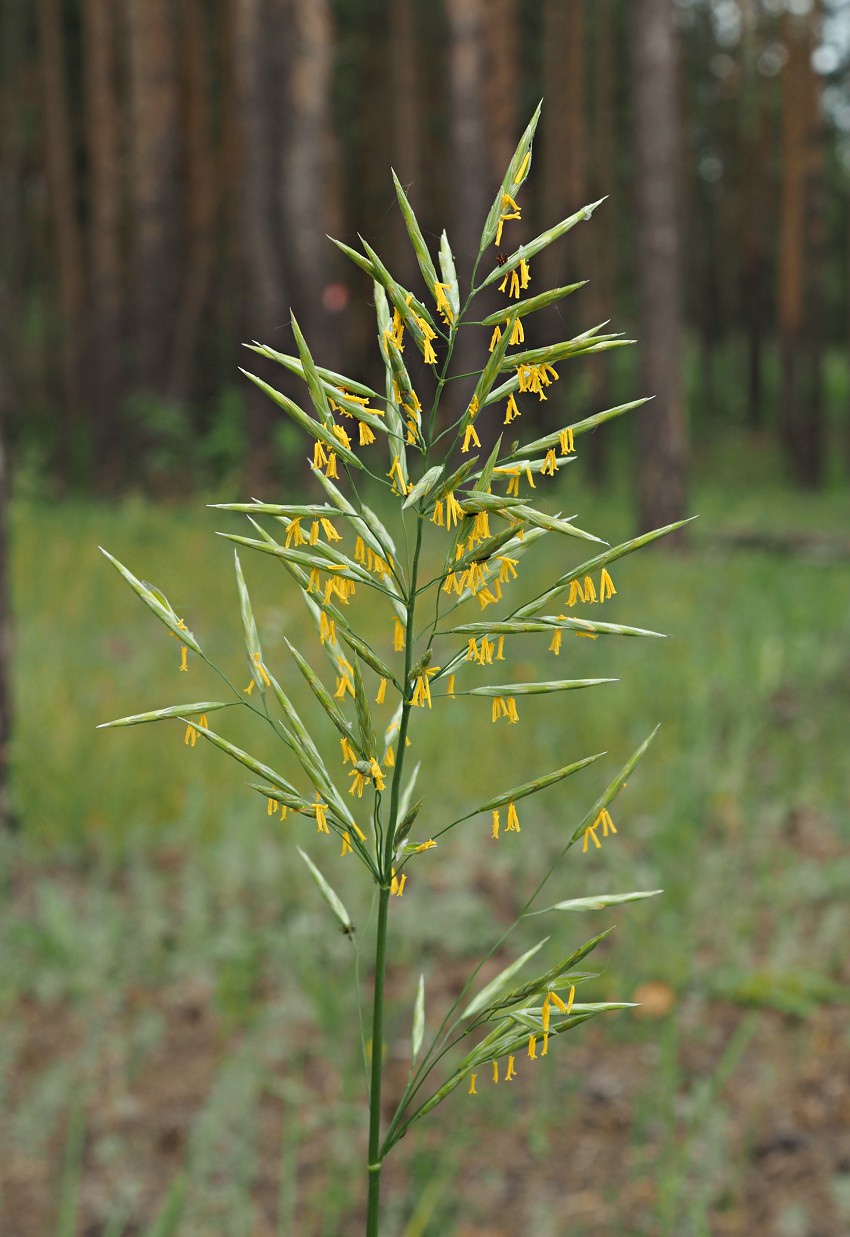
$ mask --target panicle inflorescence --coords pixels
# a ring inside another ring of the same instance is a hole
[[[376,968],[386,966],[387,898],[405,894],[409,865],[426,861],[441,835],[471,819],[484,818],[494,841],[522,831],[517,803],[596,762],[595,754],[501,792],[446,822],[412,799],[419,766],[408,772],[415,710],[451,713],[466,696],[475,721],[490,719],[511,734],[535,696],[603,685],[610,678],[572,678],[534,682],[511,676],[511,653],[517,637],[540,636],[559,658],[565,637],[654,636],[650,631],[594,618],[618,592],[608,566],[678,525],[612,547],[544,506],[555,478],[577,458],[576,439],[644,401],[624,405],[558,426],[530,439],[535,408],[557,395],[558,364],[629,342],[595,327],[568,341],[530,348],[525,337],[532,314],[580,288],[580,283],[532,294],[532,258],[592,214],[597,202],[504,254],[522,219],[522,188],[530,169],[539,108],[520,141],[487,218],[469,289],[461,290],[447,236],[443,233],[436,263],[397,177],[395,190],[430,303],[400,284],[365,240],[360,251],[335,243],[371,280],[384,378],[382,391],[317,365],[294,317],[295,354],[286,355],[259,344],[249,347],[303,380],[306,398],[300,404],[252,374],[246,375],[307,435],[307,477],[322,499],[298,504],[255,501],[221,505],[248,516],[252,535],[222,534],[236,544],[235,567],[249,682],[226,701],[199,701],[120,719],[110,726],[181,717],[187,746],[203,737],[251,771],[271,817],[313,823],[316,835],[336,836],[339,859],[356,856],[378,888],[380,907]],[[465,1080],[472,1095],[483,1068],[490,1068],[493,1084],[516,1077],[516,1056],[546,1057],[550,1039],[616,1004],[575,1004],[576,985],[591,977],[572,968],[603,938],[597,936],[552,969],[509,992],[511,980],[545,941],[511,963],[460,1012],[457,1001],[412,1076],[395,1116],[380,1142],[380,1053],[372,1053],[371,1171],[406,1130]],[[240,547],[278,559],[307,607],[316,634],[309,658],[286,640],[297,674],[285,675],[265,658],[239,556]],[[481,368],[453,420],[444,398],[458,329],[474,329],[469,307],[493,283],[505,302],[480,322]],[[207,713],[237,705],[249,710],[284,747],[284,774],[209,728]],[[648,744],[647,739],[566,839],[560,856],[581,839],[584,854],[618,833],[608,809]],[[553,579],[541,593],[523,570],[525,554],[566,539],[592,545],[592,557]],[[202,648],[162,594],[110,560],[181,645],[180,671],[189,671],[189,651],[207,663]],[[340,744],[332,760],[307,728],[289,695],[301,680]],[[301,851],[313,879],[347,936],[355,931],[337,892],[310,857]],[[449,1048],[484,1035],[440,1084],[434,1070]],[[386,615],[368,638],[358,627],[358,598]],[[420,981],[411,1051],[415,1065],[424,1034],[424,987]],[[366,479],[384,491],[379,514],[363,500]],[[504,444],[498,427],[514,424],[529,441]],[[313,663],[323,656],[334,682],[331,689]],[[374,1028],[380,1033],[383,997],[375,997]],[[535,830],[534,818],[522,811],[527,836]]]

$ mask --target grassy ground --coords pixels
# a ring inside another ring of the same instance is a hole
[[[727,445],[704,452],[702,470],[724,482],[698,485],[692,506],[703,515],[687,556],[644,551],[614,569],[618,594],[605,617],[669,633],[667,641],[565,641],[559,660],[529,639],[511,651],[532,677],[616,676],[620,684],[523,705],[519,727],[491,727],[488,708],[456,700],[426,716],[412,752],[422,764],[424,838],[455,808],[595,751],[610,753],[595,767],[532,801],[521,814],[522,832],[492,844],[486,819],[472,820],[420,863],[400,903],[390,981],[398,1016],[389,1036],[390,1090],[403,1085],[414,983],[423,970],[433,1024],[610,776],[657,721],[663,729],[617,805],[618,835],[597,854],[572,854],[552,879],[547,900],[611,890],[664,887],[662,899],[553,923],[555,953],[617,921],[593,999],[642,999],[642,1011],[590,1024],[511,1084],[452,1099],[401,1148],[388,1193],[387,1237],[594,1234],[838,1236],[850,1230],[850,1090],[846,1031],[850,773],[843,744],[849,700],[846,561],[729,550],[722,532],[848,533],[843,495],[788,496],[756,456]],[[178,1211],[180,1234],[356,1234],[362,1198],[362,1072],[350,962],[358,947],[369,975],[369,906],[348,869],[300,824],[272,822],[236,766],[210,747],[185,748],[179,724],[96,734],[98,721],[178,701],[217,698],[221,690],[197,662],[182,676],[177,646],[94,550],[98,542],[163,589],[204,645],[238,683],[247,682],[228,545],[210,534],[225,523],[198,503],[190,507],[52,505],[27,498],[15,511],[19,724],[13,757],[20,835],[2,839],[0,1109],[0,1211],[17,1237],[144,1233],[162,1207],[160,1237]],[[268,664],[286,674],[284,635],[306,648],[316,641],[277,564],[245,560]],[[596,496],[570,475],[560,490],[580,524],[614,541],[630,532],[622,484]],[[304,838],[337,881],[359,930],[353,942],[331,926],[293,850]],[[265,736],[229,713],[225,733],[274,764]],[[541,936],[538,919],[513,939],[516,950]],[[552,565],[539,554],[524,573],[544,581]],[[584,556],[566,546],[564,567]]]

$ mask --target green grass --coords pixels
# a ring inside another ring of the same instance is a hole
[[[46,1156],[71,1114],[64,1165],[60,1154],[54,1184],[63,1234],[78,1198],[79,1102],[98,1093],[107,1060],[114,1087],[130,1091],[166,1041],[166,1019],[156,994],[198,984],[220,1036],[218,1064],[182,1157],[188,1184],[180,1233],[255,1231],[262,1148],[274,1139],[279,1232],[293,1232],[291,1216],[312,1215],[310,1232],[337,1234],[358,1193],[361,1073],[350,965],[353,944],[337,931],[296,859],[293,842],[305,840],[339,887],[358,927],[368,974],[368,899],[347,867],[301,823],[271,821],[238,767],[207,745],[185,748],[180,723],[97,733],[100,721],[184,700],[218,698],[222,686],[196,661],[181,675],[178,646],[95,550],[98,543],[163,590],[212,656],[240,686],[247,682],[230,548],[212,530],[237,525],[197,503],[187,506],[54,504],[27,499],[14,512],[17,728],[12,757],[20,836],[2,839],[6,894],[0,912],[0,1002],[9,1011],[25,1001],[75,1020],[74,1047],[22,1089],[14,1080],[26,1037],[11,1025],[0,1051],[0,1132],[34,1158]],[[516,951],[548,930],[569,946],[617,920],[594,997],[627,999],[646,981],[670,985],[682,1007],[709,1012],[720,998],[804,1014],[847,991],[837,985],[846,952],[850,777],[844,746],[848,702],[846,564],[724,550],[717,534],[735,529],[842,531],[839,495],[791,496],[727,448],[722,471],[728,479],[760,478],[740,491],[698,482],[692,507],[703,516],[685,556],[647,550],[615,566],[616,597],[604,617],[669,633],[666,641],[565,640],[559,660],[529,636],[511,647],[512,664],[542,677],[613,675],[620,683],[563,697],[522,702],[519,727],[491,726],[486,701],[441,702],[422,722],[411,753],[422,762],[423,838],[464,805],[590,753],[607,750],[606,760],[521,806],[522,833],[493,844],[483,817],[462,826],[417,866],[396,915],[394,989],[401,995],[393,1036],[405,1041],[418,971],[434,992],[447,965],[485,951],[613,772],[658,721],[663,729],[615,807],[618,835],[597,854],[574,851],[546,888],[546,902],[603,891],[664,887],[664,897],[609,912],[533,921],[515,934]],[[701,1234],[733,1170],[724,1147],[728,1115],[716,1092],[739,1063],[732,1046],[718,1066],[718,1085],[682,1080],[679,1037],[702,1034],[692,1018],[656,1023],[611,1019],[604,1032],[603,1053],[628,1045],[660,1045],[633,1115],[632,1146],[637,1166],[644,1146],[660,1146],[659,1191],[642,1232]],[[410,1189],[390,1203],[388,1234],[453,1232],[451,1168],[471,1150],[455,1096],[435,1117],[445,1146],[423,1140],[420,1159],[409,1157]],[[268,664],[290,684],[284,635],[306,650],[317,644],[305,610],[276,563],[242,555]],[[537,1080],[539,1110],[518,1159],[549,1156],[564,1107],[578,1102],[565,1044]],[[81,1171],[106,1183],[114,1214],[158,1211],[127,1168],[125,1151],[86,1128],[91,1149]],[[615,541],[630,534],[624,481],[597,495],[569,474],[560,491],[579,524]],[[221,730],[274,765],[280,755],[248,720],[227,712]],[[484,1094],[480,1113],[497,1131],[518,1117],[499,1089]],[[325,1148],[333,1166],[304,1168],[298,1157],[315,1144]],[[540,554],[523,563],[526,587],[552,570]],[[673,1101],[683,1090],[689,1108],[683,1143]],[[388,649],[389,623],[368,613],[364,619]],[[335,1080],[315,1107],[316,1069]],[[572,543],[556,551],[565,566],[586,556]],[[322,724],[301,691],[293,687],[306,718]],[[805,825],[799,845],[788,842],[795,820]],[[268,1116],[274,1103],[288,1115],[282,1126]]]

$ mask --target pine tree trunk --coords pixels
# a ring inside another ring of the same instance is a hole
[[[656,397],[636,414],[637,450],[638,525],[641,532],[676,521],[685,514],[687,443],[683,402],[679,192],[678,173],[681,162],[680,138],[677,109],[677,51],[670,0],[634,0],[632,85],[635,129],[639,319],[639,345],[643,391]]]
[[[0,830],[14,827],[16,822],[11,810],[9,794],[9,748],[12,730],[12,705],[13,622],[10,587],[8,520],[9,496],[9,474],[7,448],[8,437],[7,430],[10,410],[11,394],[7,378],[0,358]],[[4,289],[0,286],[0,315],[7,309]]]
[[[493,193],[487,138],[484,38],[484,0],[447,0],[447,16],[450,35],[449,61],[451,106],[453,181],[456,186],[455,211],[451,234],[459,270],[463,270],[467,279],[477,253],[483,224]]]
[[[819,224],[821,161],[819,153],[817,106],[817,80],[811,67],[812,18],[798,19],[785,12],[780,30],[789,56],[783,69],[781,131],[780,243],[778,273],[778,313],[781,374],[780,419],[781,440],[790,476],[800,485],[813,488],[821,482],[823,470],[823,438],[821,398],[821,350],[822,302],[817,276],[822,246],[813,244]]]
[[[212,138],[211,101],[207,70],[210,41],[206,7],[203,0],[181,0],[179,39],[180,76],[183,94],[182,104],[183,130],[185,137],[185,178],[186,194],[185,225],[188,255],[173,341],[168,387],[170,397],[179,404],[186,404],[191,396],[198,360],[198,342],[202,319],[210,295],[215,253],[215,228],[219,191],[216,181]]]
[[[392,164],[411,201],[421,225],[427,228],[425,213],[428,205],[424,195],[420,133],[421,101],[419,88],[420,82],[414,5],[412,0],[391,0],[389,7],[389,70],[391,77],[391,96],[393,103],[390,111]],[[417,276],[418,267],[400,211],[392,212],[390,248],[391,268],[406,287],[412,287]]]
[[[283,327],[288,321],[288,297],[283,285],[282,266],[273,209],[277,198],[271,140],[267,120],[265,7],[261,0],[230,0],[230,39],[237,150],[235,192],[239,250],[246,283],[245,318],[249,337],[277,346],[283,342]],[[249,463],[250,482],[259,489],[268,479],[271,432],[274,416],[272,403],[257,390],[248,388],[245,395],[248,413]]]
[[[81,427],[85,395],[85,272],[82,237],[77,207],[77,187],[73,161],[73,146],[69,121],[70,109],[66,83],[64,41],[58,0],[37,0],[40,35],[46,168],[58,266],[62,373],[66,406],[60,420],[59,469],[65,475],[78,450],[77,432]]]
[[[518,138],[518,107],[520,60],[517,51],[520,39],[518,0],[489,0],[483,11],[485,22],[485,47],[486,53],[485,76],[486,107],[489,123],[490,178],[493,185],[498,185],[513,154]]]
[[[116,37],[114,0],[85,0],[83,7],[86,136],[89,168],[88,187],[89,215],[88,253],[91,295],[91,341],[92,351],[91,392],[96,474],[102,483],[114,480],[120,468],[121,426],[117,410],[123,386],[122,360],[123,328],[123,271],[120,232],[122,167],[121,162],[120,116],[116,74]]]
[[[131,286],[136,379],[141,388],[162,396],[166,393],[171,341],[173,337],[180,274],[178,218],[178,103],[175,37],[169,0],[126,0],[131,98],[131,174],[133,270]]]
[[[449,234],[461,283],[468,281],[478,252],[483,224],[496,188],[491,177],[487,137],[484,40],[484,0],[447,0],[447,15],[450,38],[449,54],[451,143],[452,147],[452,182],[456,187],[452,202],[453,212]],[[460,331],[454,353],[460,373],[480,368],[480,351],[473,332]],[[458,413],[462,403],[471,393],[458,383],[454,406],[448,410],[453,414]]]
[[[585,91],[585,0],[546,0],[544,11],[544,30],[543,69],[545,108],[541,134],[542,156],[542,211],[544,226],[550,226],[587,204],[587,121]],[[538,262],[545,286],[557,286],[565,281],[567,247],[557,243],[543,251]],[[567,301],[563,311],[570,327],[577,311]]]
[[[597,0],[593,10],[593,36],[591,98],[591,117],[589,131],[589,196],[591,200],[608,199],[594,215],[590,240],[592,248],[592,266],[583,304],[590,322],[594,324],[612,318],[615,312],[617,232],[615,224],[616,200],[614,61],[615,57],[613,0]],[[602,484],[608,475],[608,426],[602,425],[585,439],[590,476],[596,485]],[[602,410],[608,403],[608,356],[604,355],[586,358],[590,381],[590,413]]]
[[[326,201],[330,172],[331,92],[334,48],[332,11],[329,0],[290,0],[288,123],[288,146],[284,169],[283,194],[288,234],[293,240],[289,251],[294,300],[298,306],[297,316],[314,354],[325,358],[322,363],[334,367],[338,364],[329,316],[321,307],[321,295],[328,278],[329,243]]]

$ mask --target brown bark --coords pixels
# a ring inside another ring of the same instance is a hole
[[[769,170],[773,144],[773,129],[769,112],[756,95],[753,104],[757,110],[742,138],[742,197],[740,217],[741,234],[741,295],[744,312],[747,366],[747,421],[752,429],[760,428],[763,418],[763,347],[766,323],[765,286],[768,263],[767,240],[773,232],[769,188]]]
[[[60,421],[60,469],[65,470],[72,459],[74,432],[80,422],[84,399],[85,304],[85,272],[82,236],[77,207],[77,188],[72,156],[73,148],[69,119],[70,113],[64,59],[64,39],[61,23],[61,12],[57,0],[37,0],[41,50],[45,159],[58,266],[62,372],[66,410]]]
[[[273,210],[276,193],[271,141],[267,121],[267,98],[264,86],[265,16],[262,0],[230,0],[230,39],[236,136],[238,140],[235,190],[241,263],[247,286],[245,315],[248,337],[277,345],[285,316],[288,320]],[[267,481],[270,440],[274,414],[271,402],[254,389],[246,390],[251,482],[259,488]]]
[[[482,226],[491,202],[494,188],[490,173],[487,139],[484,38],[484,0],[447,0],[446,13],[450,35],[449,64],[451,106],[450,110],[455,214],[451,233],[459,269],[468,275],[478,250]]]
[[[188,254],[173,343],[168,384],[169,395],[178,403],[185,404],[190,398],[197,360],[198,340],[203,315],[210,293],[214,262],[215,226],[219,195],[216,181],[211,122],[211,100],[206,68],[209,46],[209,33],[206,8],[202,0],[181,0],[179,40],[180,77],[182,88],[182,127],[185,138],[185,220]]]
[[[822,299],[820,273],[823,257],[822,192],[823,169],[818,110],[818,83],[811,66],[813,25],[811,17],[800,21],[787,12],[780,27],[789,56],[783,71],[781,126],[782,179],[780,194],[780,240],[777,299],[782,383],[780,403],[781,439],[789,473],[799,485],[817,487],[823,476],[823,443],[821,375]]]
[[[493,184],[499,185],[518,141],[518,103],[520,60],[517,50],[520,42],[519,14],[517,0],[490,0],[484,9],[486,62],[485,73],[486,106],[489,123],[490,174]]]
[[[10,587],[8,521],[9,493],[9,478],[7,448],[7,427],[9,416],[11,395],[6,375],[0,359],[0,828],[13,828],[17,823],[11,812],[9,793],[9,748],[12,731],[12,706],[13,622]],[[0,316],[8,309],[2,287],[0,287]]]
[[[594,324],[613,317],[615,309],[616,279],[615,166],[614,31],[614,0],[597,0],[593,13],[592,68],[588,151],[589,197],[594,200],[609,198],[592,218],[590,238],[591,260],[590,281],[581,301],[589,321]],[[596,484],[603,483],[608,471],[608,426],[602,425],[586,439],[590,476]],[[590,383],[590,412],[600,411],[608,403],[607,356],[604,354],[586,359]]]
[[[292,238],[289,250],[294,298],[299,306],[297,316],[310,337],[310,347],[331,367],[337,363],[327,314],[321,310],[321,294],[328,277],[328,246],[327,191],[330,175],[331,92],[333,60],[333,22],[329,0],[291,0],[289,40],[289,123],[287,155],[284,166],[284,198],[288,235]]]
[[[133,271],[131,286],[137,382],[145,389],[162,394],[167,387],[167,366],[175,323],[178,280],[179,239],[177,226],[178,102],[175,40],[169,0],[128,0],[125,9],[128,30],[131,97],[131,172]]]
[[[92,348],[91,395],[96,472],[102,480],[116,472],[115,452],[120,443],[120,424],[116,409],[122,387],[121,356],[123,313],[123,273],[120,232],[121,172],[120,116],[116,74],[116,38],[114,0],[84,0],[83,13],[86,135],[89,173],[88,186],[89,215],[88,250],[91,303],[91,344]]]
[[[542,222],[547,228],[587,203],[587,128],[585,90],[585,0],[546,0],[544,11],[543,91],[545,100],[544,122],[541,133],[542,155]],[[566,264],[564,246],[556,244],[543,251],[538,262],[543,280],[547,286],[556,286],[562,282]],[[565,311],[572,319],[574,311],[570,308]]]
[[[638,522],[641,531],[670,523],[684,516],[687,461],[687,442],[683,403],[679,193],[678,174],[681,158],[677,102],[677,53],[670,0],[634,0],[632,44],[633,53],[632,81],[635,127],[639,324],[642,387],[656,398],[637,414],[637,466]]]
[[[496,188],[491,177],[487,140],[484,39],[484,0],[447,0],[446,12],[450,39],[449,49],[450,111],[452,158],[451,180],[455,187],[452,199],[453,215],[449,232],[461,286],[468,281],[478,253],[482,228]],[[453,352],[458,372],[471,372],[483,365],[478,341],[473,332],[461,330]],[[451,394],[459,403],[470,395],[461,384],[453,384],[459,389]]]
[[[25,0],[0,5],[0,173],[4,189],[0,196],[0,237],[19,239],[15,244],[4,243],[0,249],[6,294],[4,311],[10,320],[21,321],[26,286],[26,243],[32,233],[24,199],[26,148],[24,108],[29,92],[25,84],[28,75]],[[7,341],[6,360],[15,371],[21,361],[16,364]]]
[[[422,155],[420,135],[421,103],[414,6],[412,0],[392,0],[389,6],[389,69],[391,81],[391,155],[392,165],[411,200],[421,226],[427,229],[424,213],[428,208],[422,181]],[[390,246],[391,268],[405,286],[412,287],[419,271],[400,211],[393,211]]]

